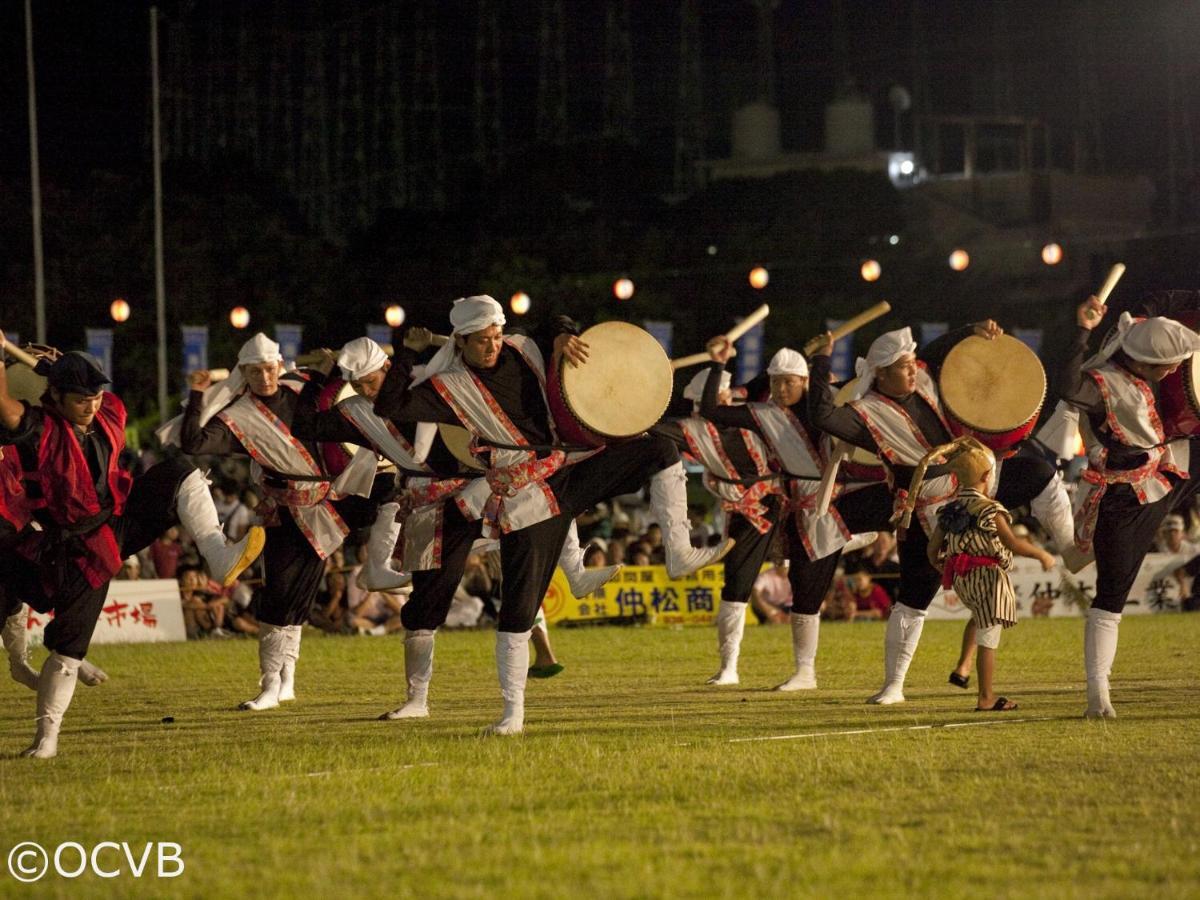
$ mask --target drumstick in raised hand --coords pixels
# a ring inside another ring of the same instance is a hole
[[[4,353],[10,356],[20,362],[32,368],[36,367],[38,361],[35,357],[13,344],[6,341],[4,347]]]
[[[1127,269],[1123,263],[1116,263],[1110,270],[1106,279],[1100,290],[1096,296],[1099,303],[1106,304],[1108,298]],[[1097,314],[1089,309],[1088,318],[1095,318]]]
[[[764,304],[739,322],[725,334],[726,341],[732,344],[769,315],[769,305]],[[708,352],[701,352],[678,358],[671,361],[672,369],[678,369],[709,361],[711,358]],[[736,348],[730,355],[736,355]]]
[[[865,325],[891,311],[890,303],[886,301],[881,301],[839,326],[830,333],[830,340],[834,342],[852,333]],[[805,355],[809,356],[825,342],[824,336],[817,336],[810,340],[804,347]]]

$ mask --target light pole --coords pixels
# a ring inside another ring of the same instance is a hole
[[[41,212],[40,173],[37,124],[35,75],[31,0],[25,0],[26,61],[27,77],[31,180],[31,198],[35,300],[35,323],[36,339],[39,344],[46,344],[46,314]]]
[[[165,286],[163,252],[163,231],[159,76],[158,53],[158,7],[150,7],[150,42],[152,85],[152,127],[155,257],[155,285],[157,328],[157,351],[158,401],[160,422],[166,422],[168,418],[167,379],[167,355],[165,309]]]

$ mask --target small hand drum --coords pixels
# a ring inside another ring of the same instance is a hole
[[[588,361],[576,367],[563,360],[551,367],[547,381],[548,400],[561,439],[568,443],[599,447],[613,441],[638,436],[658,422],[670,403],[673,387],[673,372],[670,361],[659,342],[645,330],[625,322],[611,321],[588,328],[579,338],[589,345]]]
[[[11,397],[18,400],[23,400],[33,405],[40,405],[41,399],[47,388],[47,379],[33,370],[29,365],[21,362],[10,362],[6,369],[8,391]],[[54,362],[63,354],[55,348],[44,345],[32,344],[24,344],[21,349],[39,360],[45,359],[49,362]]]

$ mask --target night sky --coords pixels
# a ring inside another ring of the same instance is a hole
[[[147,4],[107,0],[35,0],[34,7],[43,179],[67,181],[94,168],[124,168],[148,163],[148,93]],[[1200,14],[1194,3],[1099,1],[1092,3],[1099,98],[1111,166],[1144,170],[1161,167],[1167,37],[1174,34],[1185,44],[1200,36]],[[1078,66],[1076,33],[1068,26],[1079,2],[1006,2],[1015,112],[1070,122],[1079,102],[1073,85]],[[778,84],[785,148],[815,149],[819,146],[822,109],[831,92],[839,62],[834,53],[832,3],[784,0],[775,16]],[[995,54],[993,3],[978,0],[926,3],[932,107],[937,112],[987,111]],[[699,3],[704,53],[704,89],[710,152],[719,156],[727,140],[729,114],[752,90],[753,9],[747,2]],[[879,138],[887,142],[889,121],[882,100],[891,83],[911,83],[910,0],[846,0],[848,68],[880,106]],[[632,7],[640,127],[670,126],[670,110],[653,111],[673,102],[678,2],[639,0]],[[0,109],[0,171],[8,180],[28,178],[22,2],[11,0],[0,12],[4,86]],[[573,130],[584,132],[595,127],[596,106],[587,87],[599,77],[598,3],[566,0],[569,67],[576,92],[571,109]],[[442,38],[443,95],[448,106],[470,93],[474,2],[449,0],[438,5]],[[536,67],[536,20],[523,23],[503,66],[516,88],[505,95],[507,125],[515,127],[530,116]],[[286,3],[289,17],[297,23],[329,21],[382,8],[382,3]],[[504,5],[503,20],[518,29],[535,4]],[[179,15],[180,4],[168,2],[160,8],[165,16]],[[234,3],[200,5],[234,9]]]

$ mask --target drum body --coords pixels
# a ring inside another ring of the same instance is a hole
[[[1168,438],[1200,435],[1200,367],[1193,356],[1183,362],[1176,371],[1166,376],[1159,384],[1158,408],[1165,433]],[[1189,311],[1177,315],[1177,320],[1195,331],[1200,324],[1200,311]]]
[[[877,455],[859,447],[853,447],[851,455],[842,463],[841,469],[850,481],[886,481],[886,472],[881,460]],[[837,406],[843,406],[853,398],[858,384],[858,379],[854,378],[847,382],[836,392],[834,400]]]
[[[1011,448],[1032,433],[1045,398],[1047,384],[1044,370],[1037,355],[1020,340],[1005,334],[991,340],[972,335],[954,345],[942,364],[939,386],[943,408],[952,433],[956,437],[969,434],[994,451],[1003,451]]]
[[[579,335],[589,346],[589,360],[578,367],[563,361],[549,369],[547,380],[547,397],[560,440],[572,444],[595,446],[640,435],[660,420],[670,401],[673,388],[673,371],[666,353],[655,338],[639,327],[622,322],[602,322]]]
[[[33,405],[40,405],[42,397],[47,387],[47,379],[24,363],[13,361],[6,368],[7,383],[9,395],[15,399],[25,401]],[[60,351],[52,347],[35,344],[25,344],[21,348],[36,358],[55,362],[61,355]]]

